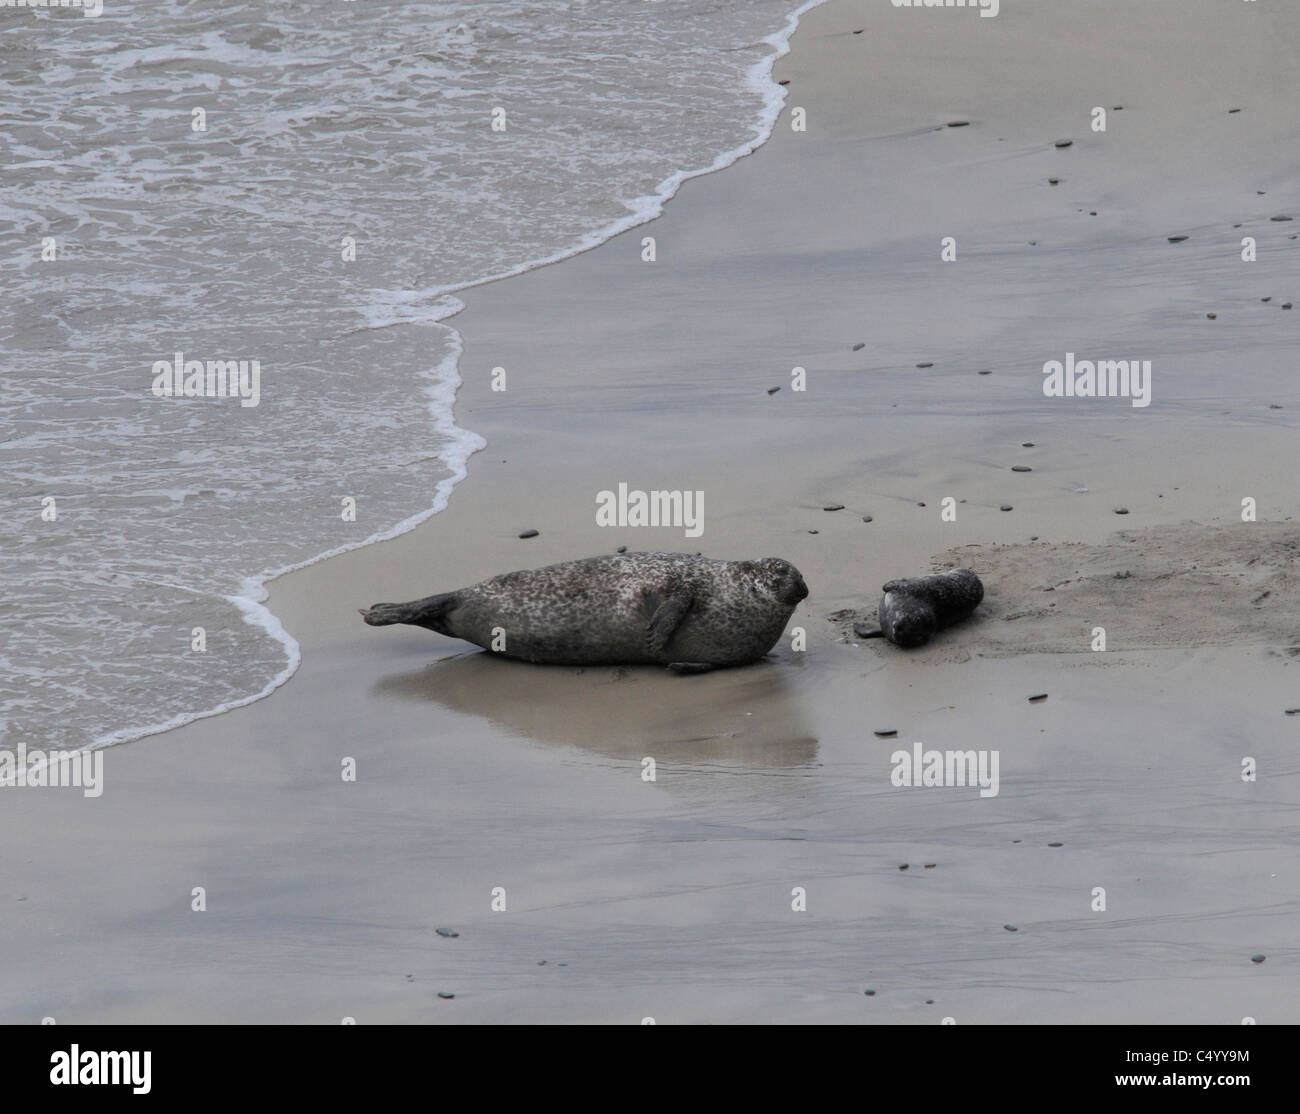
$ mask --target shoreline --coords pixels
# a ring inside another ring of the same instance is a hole
[[[699,180],[649,225],[659,257],[647,265],[627,232],[576,258],[475,289],[457,323],[464,342],[456,420],[489,440],[446,509],[395,540],[354,550],[275,581],[270,601],[304,646],[300,672],[267,700],[110,753],[95,809],[53,794],[16,795],[0,823],[47,834],[40,852],[9,866],[11,953],[47,925],[63,931],[60,969],[13,969],[4,1020],[429,1022],[739,1022],[992,1023],[1297,1021],[1296,864],[1290,850],[1293,658],[1271,630],[1242,642],[1194,622],[1251,558],[1210,546],[1241,536],[1240,496],[1254,496],[1279,550],[1251,572],[1281,576],[1296,507],[1275,464],[1294,437],[1294,318],[1275,307],[1292,295],[1287,235],[1252,214],[1287,160],[1267,139],[1287,126],[1271,69],[1220,61],[1232,90],[1192,80],[1241,14],[1194,0],[1196,37],[1169,36],[1174,4],[1039,5],[967,26],[946,16],[841,0],[806,14],[797,48],[777,65],[810,129],[777,128],[756,155]],[[752,667],[678,679],[653,668],[577,669],[511,664],[421,630],[365,628],[353,608],[470,584],[495,573],[617,548],[790,558],[813,590],[790,621],[808,636]],[[978,616],[915,653],[844,639],[832,616],[869,606],[884,579],[923,573],[942,553],[1010,551]],[[1044,399],[1039,366],[1053,357],[1133,349],[1155,364],[1151,407]],[[593,495],[623,481],[639,489],[707,490],[706,533],[596,526]],[[916,746],[1000,753],[1000,793],[891,786],[889,754]],[[1163,584],[1204,560],[1206,577],[1159,598],[1171,646],[1126,638],[1126,584]],[[1112,55],[1126,82],[1103,97],[1126,108],[1104,140],[1086,134],[1087,79]],[[1297,34],[1297,15],[1272,15],[1234,42],[1237,62]],[[1239,220],[1268,248],[1255,272],[1227,260]],[[1082,638],[1095,622],[1111,628],[1114,649],[1091,654]],[[1149,563],[1126,566],[1118,529],[1136,534]],[[939,262],[940,236],[958,237],[958,264]],[[1259,761],[1259,784],[1241,780],[1242,755]],[[190,912],[192,887],[206,887],[207,913]],[[509,370],[508,391],[491,391],[492,367]],[[809,391],[791,390],[792,367],[807,368]],[[1222,392],[1228,358],[1245,372]],[[1268,196],[1279,213],[1300,197]]]
[[[220,597],[240,609],[246,621],[283,646],[287,660],[284,668],[256,693],[196,712],[183,712],[162,723],[141,728],[124,726],[74,750],[76,754],[142,740],[247,706],[269,697],[294,677],[301,663],[300,644],[266,605],[273,581],[354,550],[381,543],[410,532],[445,508],[455,487],[468,475],[468,460],[489,446],[479,435],[456,424],[453,403],[462,384],[458,364],[463,351],[463,337],[453,325],[442,325],[464,310],[464,303],[454,295],[560,263],[597,248],[613,238],[658,218],[685,182],[721,171],[756,151],[771,138],[785,100],[785,90],[771,78],[776,63],[790,52],[790,43],[803,15],[831,0],[806,0],[786,16],[785,26],[759,40],[773,48],[771,54],[751,65],[745,81],[763,101],[752,139],[720,153],[708,167],[675,171],[657,185],[654,192],[627,203],[632,210],[627,216],[589,232],[578,243],[496,274],[466,282],[402,292],[408,303],[440,304],[434,316],[418,319],[397,318],[377,324],[367,324],[354,331],[414,323],[447,327],[452,336],[451,365],[444,370],[445,359],[427,373],[432,381],[425,391],[435,400],[439,394],[448,394],[449,422],[435,405],[430,407],[435,431],[460,436],[437,456],[451,474],[437,483],[431,505],[360,541],[332,548],[302,561],[244,577],[238,594]]]

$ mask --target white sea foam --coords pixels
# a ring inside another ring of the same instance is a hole
[[[656,216],[685,180],[728,166],[768,138],[786,96],[769,74],[811,0],[787,15],[788,0],[726,0],[703,9],[687,0],[557,0],[552,4],[447,2],[414,8],[399,21],[386,8],[315,4],[192,6],[157,21],[152,5],[120,0],[72,36],[51,37],[34,22],[8,21],[0,45],[0,78],[13,93],[2,113],[10,156],[0,188],[0,257],[15,275],[0,313],[3,366],[5,553],[0,611],[0,727],[49,747],[104,747],[254,702],[290,678],[300,662],[298,644],[264,603],[274,576],[404,532],[443,509],[483,439],[453,421],[461,337],[447,321],[462,307],[453,292],[570,257]],[[244,412],[217,399],[151,398],[149,367],[179,350],[207,359],[260,359],[262,403]],[[487,113],[498,103],[509,107],[508,132],[492,134]],[[342,236],[356,237],[357,262],[340,261]],[[342,521],[337,503],[354,497],[359,521]],[[58,241],[58,262],[41,261],[44,238]],[[205,628],[207,651],[190,649],[191,628]],[[41,520],[42,499],[57,499],[57,520]],[[206,110],[206,131],[191,129],[195,108]]]

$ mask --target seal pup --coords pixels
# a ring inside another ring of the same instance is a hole
[[[593,557],[504,574],[459,590],[405,603],[380,603],[360,612],[368,625],[410,624],[469,641],[503,656],[536,663],[575,665],[658,663],[682,674],[756,662],[777,643],[796,605],[809,594],[801,575],[791,563],[778,558],[744,561],[713,560],[686,554],[650,552]]]
[[[983,584],[971,569],[960,568],[938,575],[893,580],[883,585],[878,611],[880,630],[867,630],[862,623],[854,625],[854,633],[862,638],[885,637],[901,648],[914,648],[925,644],[934,632],[967,618],[983,599]]]

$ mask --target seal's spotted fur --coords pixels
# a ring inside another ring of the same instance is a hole
[[[779,558],[730,562],[674,553],[630,553],[582,559],[501,575],[461,590],[400,604],[381,603],[361,612],[368,625],[414,624],[491,649],[496,632],[504,632],[503,656],[539,663],[564,664],[656,663],[686,672],[750,663],[764,656],[779,639],[795,607],[809,593],[796,567]]]
[[[937,631],[968,617],[983,599],[983,586],[977,575],[970,569],[956,569],[946,573],[922,577],[893,580],[884,585],[878,612],[882,635],[901,647],[910,648],[922,645]]]

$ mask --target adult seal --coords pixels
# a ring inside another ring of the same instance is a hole
[[[750,663],[762,658],[778,641],[795,607],[809,592],[798,570],[786,560],[725,561],[672,553],[630,553],[581,559],[497,576],[466,588],[405,603],[380,603],[360,612],[368,625],[411,624],[471,642],[502,656],[537,663],[576,665],[654,663],[685,674]]]
[[[935,632],[967,618],[983,599],[984,592],[982,582],[972,570],[963,568],[936,575],[893,580],[883,585],[878,611],[880,631],[865,630],[862,623],[855,625],[854,632],[860,637],[885,637],[901,648],[914,648],[925,644]]]

